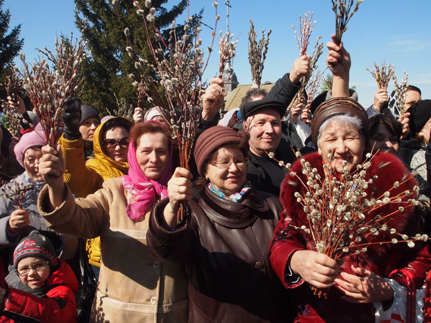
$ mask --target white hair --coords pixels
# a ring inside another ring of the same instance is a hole
[[[341,115],[336,115],[325,120],[320,126],[318,131],[317,144],[317,149],[319,146],[319,144],[322,132],[333,122],[337,122],[341,127],[355,127],[360,135],[363,141],[365,142],[365,138],[361,130],[362,128],[362,124],[360,119],[356,116],[355,116],[343,114]]]

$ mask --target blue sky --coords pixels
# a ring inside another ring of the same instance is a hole
[[[431,0],[364,0],[348,25],[348,31],[342,36],[345,46],[352,56],[352,63],[350,84],[356,86],[359,96],[359,102],[366,107],[372,104],[377,84],[365,67],[372,67],[375,62],[379,64],[383,61],[394,66],[400,83],[404,70],[409,74],[408,82],[421,88],[423,99],[431,99],[431,20],[429,16],[431,9]],[[307,12],[314,12],[313,19],[317,21],[315,28],[310,40],[309,52],[311,53],[317,37],[321,35],[324,42],[330,41],[330,36],[335,30],[335,21],[331,0],[231,0],[229,24],[231,31],[239,41],[233,66],[241,85],[251,84],[251,74],[248,59],[248,32],[252,18],[259,40],[261,29],[272,30],[262,81],[274,82],[285,73],[290,71],[294,60],[300,55],[291,25],[299,30],[299,15],[303,16]],[[25,38],[24,52],[28,63],[34,61],[39,55],[36,48],[44,48],[53,49],[56,34],[69,35],[72,31],[76,37],[80,36],[74,25],[74,0],[5,0],[2,10],[10,9],[12,16],[10,26],[21,24],[21,37]],[[205,7],[203,22],[210,26],[214,26],[214,8],[210,0],[191,0],[190,12],[194,13]],[[217,74],[218,67],[218,59],[217,55],[218,43],[216,38],[213,54],[204,76],[209,79]],[[223,1],[219,1],[218,13],[221,17],[216,31],[226,31],[226,7]],[[210,28],[203,27],[201,36],[205,49],[210,43]],[[326,67],[324,59],[328,53],[326,46],[318,64],[321,71]],[[168,6],[178,2],[169,0]],[[21,67],[19,58],[15,63]],[[389,90],[394,88],[391,82]]]

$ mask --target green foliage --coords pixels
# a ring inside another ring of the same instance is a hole
[[[8,65],[12,64],[14,58],[18,55],[24,44],[24,39],[20,39],[19,36],[21,28],[21,24],[12,28],[8,34],[10,19],[11,17],[9,9],[3,11],[2,8],[5,0],[0,0],[0,62],[0,79],[3,80],[5,71],[8,67]],[[1,89],[0,97],[5,97],[4,89]]]
[[[101,0],[75,0],[76,7],[75,22],[78,29],[82,30],[84,40],[88,40],[89,55],[82,65],[81,71],[84,77],[80,97],[83,102],[92,106],[105,115],[107,110],[112,113],[118,109],[118,99],[124,99],[127,105],[137,106],[137,92],[128,76],[136,71],[133,60],[127,55],[126,48],[128,42],[123,30],[128,27],[130,31],[129,41],[133,42],[133,46],[141,57],[152,63],[153,59],[146,42],[147,35],[142,18],[137,14],[132,0],[123,1]],[[183,13],[187,6],[187,0],[181,0],[169,10],[163,7],[167,0],[153,0],[152,5],[156,10],[156,27],[163,32],[169,28],[173,20]],[[197,20],[199,16],[195,15],[193,20]],[[183,30],[180,25],[177,31]],[[147,73],[152,73],[149,67]]]
[[[332,74],[327,74],[323,80],[322,80],[321,84],[320,93],[331,90],[332,86],[333,78]]]
[[[331,90],[332,88],[333,77],[332,74],[327,74],[325,78],[323,80],[321,84],[320,93]],[[356,90],[357,87],[353,85],[354,86],[350,86],[350,89]]]

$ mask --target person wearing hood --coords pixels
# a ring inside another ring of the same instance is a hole
[[[42,230],[52,230],[48,228],[46,222],[37,209],[37,197],[40,191],[46,184],[39,172],[39,160],[42,156],[41,147],[46,144],[45,135],[39,124],[35,130],[24,134],[14,148],[15,155],[17,160],[26,171],[1,188],[5,194],[0,197],[0,244],[2,251],[6,253],[6,257],[9,258],[9,274],[6,280],[9,286],[15,286],[18,282],[17,277],[12,270],[12,256],[13,250],[22,237],[26,237],[33,229]],[[77,239],[73,237],[54,234],[58,237],[56,245],[58,254],[62,253],[62,258],[69,259],[73,257],[75,253],[77,244]],[[20,207],[10,200],[6,195],[12,196],[16,194],[17,190],[22,192],[22,198]]]
[[[168,197],[166,185],[171,176],[172,156],[173,145],[171,135],[167,127],[156,121],[136,123],[130,131],[130,141],[127,158],[130,166],[128,173],[120,178],[112,178],[105,181],[102,188],[85,198],[79,198],[75,200],[70,189],[64,182],[62,174],[65,170],[61,154],[57,155],[57,151],[47,146],[43,147],[43,155],[40,165],[40,170],[49,185],[40,193],[38,205],[49,226],[59,232],[72,234],[84,239],[100,237],[102,254],[98,287],[92,309],[90,322],[178,322],[187,323],[188,294],[185,268],[181,264],[163,263],[151,256],[147,248],[146,235],[152,205],[157,201]]]
[[[65,165],[64,180],[74,195],[80,197],[84,197],[95,192],[102,187],[103,182],[107,179],[122,176],[128,173],[129,165],[127,161],[127,156],[129,143],[128,139],[129,131],[133,124],[130,120],[120,117],[112,117],[105,120],[95,131],[93,135],[93,141],[94,157],[86,161],[84,149],[84,144],[82,136],[79,131],[79,122],[82,117],[81,101],[76,98],[71,98],[66,102],[65,111],[63,115],[64,127],[64,132],[59,141],[62,151]],[[100,267],[101,259],[100,242],[99,237],[91,240],[87,241],[87,251],[90,265]]]
[[[63,260],[57,257],[53,245],[49,239],[38,231],[34,230],[28,236],[23,238],[14,250],[13,258],[14,274],[19,277],[18,288],[0,289],[0,295],[2,299],[0,306],[1,313],[0,322],[38,322],[61,323],[76,323],[76,303],[74,294],[78,291],[78,282],[70,266]]]

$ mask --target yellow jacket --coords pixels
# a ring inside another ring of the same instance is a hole
[[[59,141],[61,145],[65,163],[65,167],[64,180],[75,196],[84,197],[95,192],[102,187],[103,182],[108,179],[118,177],[128,173],[129,166],[127,162],[117,162],[105,154],[102,146],[104,127],[107,121],[104,121],[96,130],[94,134],[93,146],[95,158],[85,161],[84,147],[82,138],[74,140],[66,140],[63,134]],[[100,239],[98,237],[87,241],[86,247],[90,264],[99,267],[101,262]],[[123,120],[132,127],[133,123],[126,119],[117,116]]]

